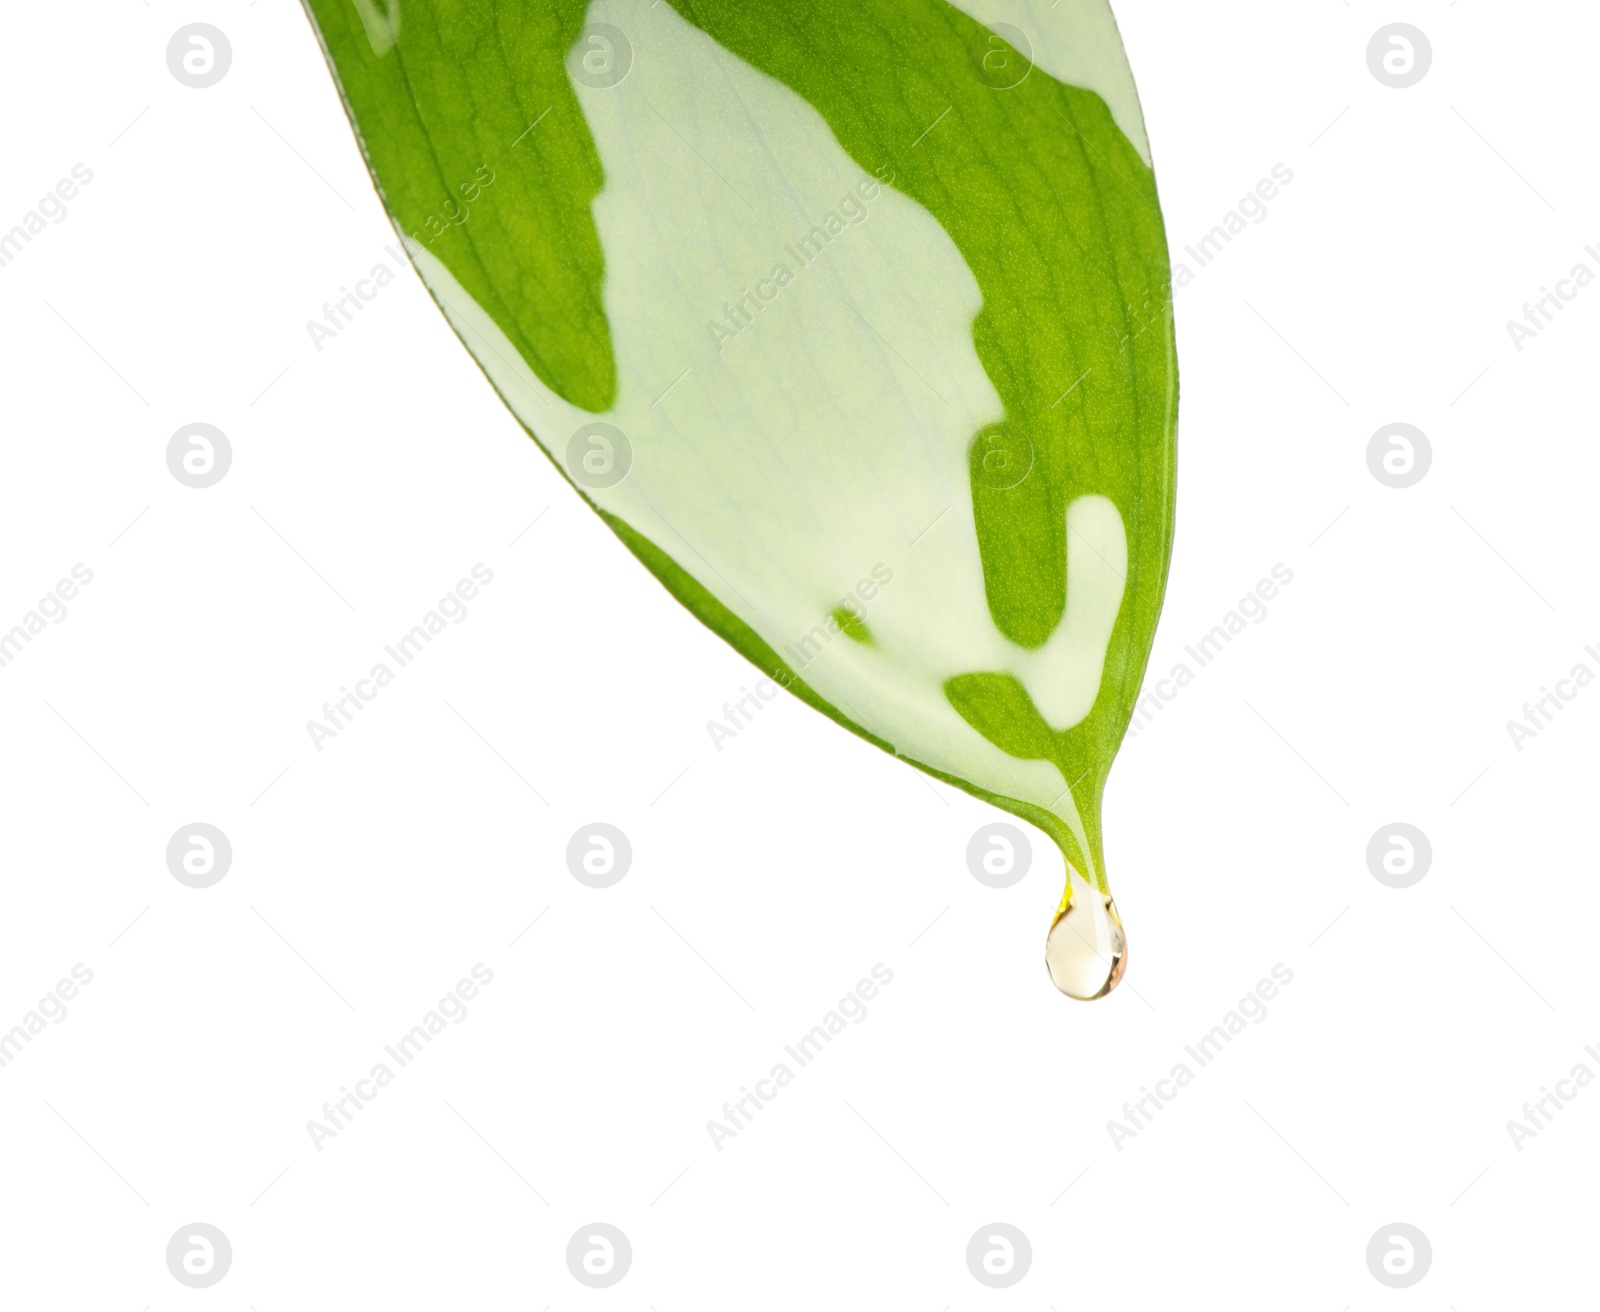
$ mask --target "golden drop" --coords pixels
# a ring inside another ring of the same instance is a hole
[[[1096,890],[1069,864],[1067,896],[1052,925],[1046,943],[1046,965],[1053,983],[1063,993],[1078,1000],[1095,1000],[1111,992],[1123,976],[1127,959],[1127,943],[1122,923],[1111,897]]]

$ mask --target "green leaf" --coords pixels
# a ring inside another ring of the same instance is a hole
[[[1047,829],[1074,868],[1106,894],[1099,800],[1137,698],[1162,600],[1172,538],[1177,387],[1167,246],[1137,98],[1105,0],[1064,0],[1049,11],[1011,2],[1020,30],[937,0],[770,0],[402,1],[306,0],[383,200],[430,290],[518,419],[640,560],[709,627],[809,703],[872,742]]]

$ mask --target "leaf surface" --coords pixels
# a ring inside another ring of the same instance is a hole
[[[1077,870],[1107,890],[1099,815],[1103,787],[1138,694],[1158,618],[1172,541],[1177,383],[1166,240],[1133,83],[1105,0],[950,5],[941,0],[662,0],[429,0],[306,0],[381,196],[427,285],[510,409],[637,557],[703,622],[805,701],[876,744],[1047,829]]]

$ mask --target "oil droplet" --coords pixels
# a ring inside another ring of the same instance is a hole
[[[1105,996],[1119,983],[1127,962],[1126,936],[1112,898],[1096,890],[1069,863],[1067,896],[1053,923],[1046,942],[1046,965],[1053,983],[1062,993],[1085,1002]]]

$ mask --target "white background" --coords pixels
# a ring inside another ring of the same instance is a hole
[[[0,1075],[0,1304],[22,1308],[866,1308],[1492,1308],[1587,1305],[1600,1088],[1587,1088],[1518,1152],[1505,1125],[1598,1043],[1592,686],[1519,752],[1504,725],[1600,642],[1594,578],[1596,288],[1518,353],[1504,327],[1600,240],[1593,157],[1595,15],[1574,3],[1121,3],[1177,259],[1279,162],[1295,181],[1176,301],[1183,382],[1178,542],[1152,672],[1163,674],[1277,562],[1295,581],[1125,749],[1107,790],[1107,860],[1132,949],[1124,986],[1093,1006],[1056,995],[1040,959],[1061,876],[1041,835],[1026,880],[995,892],[967,873],[966,841],[994,812],[911,771],[786,697],[718,752],[705,729],[753,671],[670,599],[563,483],[497,400],[409,270],[319,354],[304,328],[392,242],[305,16],[287,1],[9,6],[0,50],[1,230],[82,161],[95,179],[0,275],[0,628],[14,624],[78,561],[95,579],[1,674],[0,1030],[15,1024],[79,961],[95,979]],[[304,728],[478,561],[495,576],[455,625],[319,753]],[[895,978],[847,1032],[718,1152],[704,1125],[880,961]],[[469,1011],[319,1152],[305,1127],[479,961],[495,974]],[[1268,1012],[1120,1151],[1105,1128],[1278,962],[1295,972]],[[568,836],[597,819],[631,836],[634,866],[614,889],[586,889],[565,868]],[[967,1238],[996,1219],[1021,1227],[1035,1252],[1024,1282],[995,1293],[967,1273]],[[595,1219],[623,1228],[634,1248],[628,1277],[594,1292],[567,1273],[567,1238]],[[196,819],[220,826],[234,846],[228,877],[198,892],[167,873],[167,838]],[[223,1283],[194,1292],[167,1273],[167,1238],[194,1220],[219,1226],[235,1253]],[[1364,56],[1374,30],[1403,19],[1428,33],[1434,67],[1409,91],[1381,86]],[[220,85],[196,92],[167,72],[167,40],[196,19],[227,32],[234,64]],[[198,420],[227,432],[233,469],[210,490],[181,487],[164,462],[171,433]],[[1394,1220],[1420,1226],[1434,1248],[1427,1278],[1394,1292],[1368,1274],[1367,1239]],[[1397,819],[1430,836],[1433,868],[1413,889],[1384,888],[1366,867],[1368,838]],[[1399,492],[1368,472],[1367,440],[1385,423],[1415,423],[1433,444],[1429,475]]]

